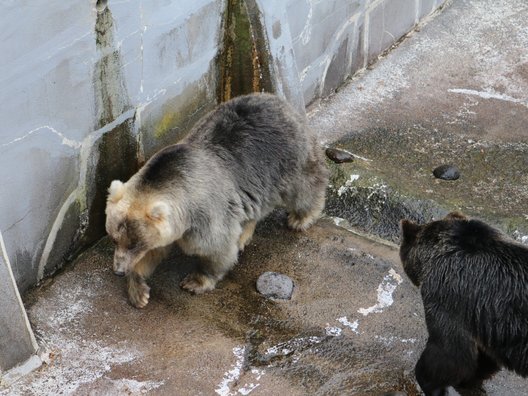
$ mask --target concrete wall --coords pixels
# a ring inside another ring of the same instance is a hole
[[[18,288],[23,291],[65,264],[104,234],[104,212],[106,189],[114,178],[125,180],[156,150],[181,138],[197,119],[216,104],[219,98],[222,43],[231,31],[226,18],[226,6],[249,10],[250,39],[259,42],[252,56],[260,66],[253,74],[270,80],[269,88],[286,97],[301,111],[314,100],[332,93],[347,77],[368,64],[441,4],[443,0],[148,0],[80,0],[36,2],[7,0],[0,4],[0,49],[2,53],[0,103],[1,132],[0,137],[0,229]]]
[[[100,2],[83,0],[53,1],[45,2],[3,2],[0,6],[0,45],[3,59],[0,63],[2,86],[0,93],[0,114],[2,132],[0,136],[0,226],[19,289],[26,289],[101,235],[101,213],[106,186],[113,177],[128,177],[137,167],[139,159],[178,137],[181,125],[190,119],[188,115],[215,103],[214,64],[224,3],[212,0],[174,1],[139,0]]]
[[[38,347],[32,331],[12,274],[8,259],[5,253],[5,246],[0,232],[0,301],[2,305],[0,312],[0,374],[2,373],[3,369],[12,367],[28,359],[29,356],[35,354]],[[2,379],[0,375],[0,385],[1,385]]]
[[[274,60],[274,69],[279,80],[278,88],[296,104],[308,105],[317,98],[327,96],[336,90],[347,78],[376,60],[381,53],[388,49],[425,17],[429,15],[445,3],[445,0],[327,0],[323,1],[309,0],[258,0],[264,19],[271,50]]]

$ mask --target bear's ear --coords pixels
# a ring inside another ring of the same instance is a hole
[[[413,221],[405,220],[406,219],[400,221],[400,227],[404,241],[414,241],[419,231],[421,230],[422,226],[412,222]]]
[[[159,222],[167,220],[168,217],[170,212],[169,207],[166,203],[159,201],[151,205],[149,209],[148,210],[146,215],[148,219],[155,222]]]
[[[445,216],[444,220],[468,220],[468,217],[462,213],[458,211],[453,211],[455,212],[451,212]]]
[[[125,190],[125,184],[118,180],[113,180],[108,190],[109,195],[108,196],[108,201],[113,203],[117,203],[120,199],[121,200],[124,194]]]

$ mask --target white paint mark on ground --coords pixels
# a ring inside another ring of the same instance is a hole
[[[293,352],[293,350],[287,347],[286,348],[287,343],[282,343],[271,347],[266,350],[266,355],[282,355],[284,356],[289,354]]]
[[[403,282],[403,279],[392,267],[390,271],[389,270],[389,275],[400,284]]]
[[[122,379],[120,380],[109,380],[113,385],[113,389],[117,390],[116,394],[132,395],[145,394],[153,390],[158,388],[165,383],[161,381],[138,381],[131,379]]]
[[[348,317],[344,316],[339,318],[336,320],[346,327],[352,330],[354,333],[359,334],[361,333],[358,330],[359,325],[359,321],[357,320],[353,321],[355,322],[351,322],[346,318]]]
[[[131,345],[125,342],[109,346],[99,339],[94,338],[91,334],[86,334],[82,323],[83,319],[89,317],[93,309],[92,303],[97,294],[96,290],[102,286],[102,275],[105,271],[95,271],[88,277],[80,281],[71,273],[63,276],[71,277],[69,286],[57,291],[58,295],[51,303],[38,304],[30,308],[33,317],[46,319],[39,326],[39,343],[42,349],[47,350],[47,356],[42,359],[45,363],[40,370],[21,379],[12,385],[6,392],[0,390],[0,395],[50,395],[55,394],[72,395],[84,392],[79,388],[97,382],[103,387],[106,394],[123,394],[129,392],[136,394],[147,392],[163,385],[163,381],[138,381],[131,379],[110,379],[106,376],[114,367],[132,362],[142,358],[142,354]]]
[[[337,193],[339,197],[347,191],[348,191],[348,187],[344,186],[342,186],[338,189]]]
[[[257,381],[261,379],[261,377],[265,374],[265,370],[261,370],[253,368],[252,370],[251,368],[251,372],[255,377],[255,378]]]
[[[240,378],[244,357],[245,347],[233,347],[233,353],[236,358],[236,362],[228,372],[224,373],[224,378],[215,391],[218,395],[225,396],[236,394],[236,392],[231,394],[230,384],[235,382]]]
[[[390,346],[396,342],[398,342],[406,344],[414,344],[418,341],[414,338],[406,339],[395,336],[391,336],[387,337],[383,336],[377,336],[376,334],[375,338],[383,342],[386,346]]]
[[[342,329],[338,327],[334,327],[327,324],[327,325],[325,328],[325,332],[327,336],[340,336],[342,333]]]
[[[528,107],[528,100],[519,99],[503,94],[495,92],[480,91],[468,89],[448,89],[448,92],[474,96],[477,96],[484,99],[493,99],[505,101],[519,104]]]
[[[360,176],[356,174],[351,174],[349,180],[346,181],[344,185],[339,188],[337,192],[338,196],[340,196],[347,191],[354,182],[360,178]]]
[[[233,389],[239,381],[243,373],[243,367],[245,351],[245,347],[233,347],[233,353],[237,361],[232,365],[230,370],[224,373],[224,378],[215,390],[215,393],[221,396],[248,395],[261,385],[258,382],[265,373],[265,370],[251,369],[250,373],[253,377],[254,382],[245,383],[237,389]]]
[[[374,305],[370,307],[366,308],[361,308],[357,311],[365,316],[371,313],[380,313],[386,308],[393,304],[393,300],[392,296],[398,285],[402,283],[402,277],[393,270],[395,269],[391,269],[380,284],[377,289],[377,298],[378,302]]]
[[[345,183],[345,185],[350,186],[354,181],[358,180],[360,176],[356,174],[352,174],[349,179]]]
[[[268,356],[285,356],[290,354],[300,349],[304,349],[310,347],[323,341],[323,337],[312,336],[310,337],[305,337],[295,338],[285,342],[278,344],[267,349],[265,355]]]
[[[265,357],[270,358],[277,356],[288,356],[292,358],[291,362],[296,363],[300,358],[302,351],[309,350],[323,341],[325,337],[312,336],[310,337],[305,337],[295,338],[285,342],[276,345],[271,347],[266,350]],[[331,334],[327,334],[327,336]]]
[[[243,395],[247,395],[257,388],[260,384],[256,384],[250,383],[251,384],[246,384],[241,388],[237,392]]]
[[[347,220],[339,217],[332,217],[332,221],[333,220],[335,225],[339,227],[341,227],[347,224],[348,223]]]
[[[372,160],[365,157],[360,156],[354,153],[353,155],[354,157],[362,160],[368,162],[372,162]]]

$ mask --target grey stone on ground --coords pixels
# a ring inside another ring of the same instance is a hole
[[[256,286],[258,291],[263,295],[269,298],[284,300],[289,300],[292,296],[294,287],[294,283],[291,278],[286,275],[275,272],[271,272],[267,271],[260,276],[257,281]]]

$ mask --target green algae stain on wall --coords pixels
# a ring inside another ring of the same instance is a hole
[[[261,22],[261,15],[254,0],[227,0],[222,23],[220,48],[214,62],[211,66],[210,72],[199,81],[186,87],[182,93],[163,104],[159,114],[147,116],[141,127],[141,137],[145,152],[147,158],[162,146],[175,143],[183,138],[190,130],[196,121],[207,112],[213,109],[217,103],[226,101],[236,96],[256,92],[274,92],[268,59],[270,59],[267,41]]]
[[[215,73],[213,69],[198,81],[189,85],[178,95],[164,102],[158,111],[148,113],[142,117],[142,121],[140,127],[140,134],[142,147],[144,151],[144,155],[147,159],[162,147],[176,143],[186,136],[194,125],[201,117],[214,108],[217,104],[214,91],[214,79]]]
[[[169,101],[163,105],[163,115],[154,128],[154,136],[158,139],[163,139],[168,133],[172,133],[175,139],[181,138],[183,133],[189,130],[197,119],[196,118],[202,115],[205,109],[209,108],[208,92],[198,84],[195,86],[189,87],[177,97]]]
[[[223,35],[221,49],[217,57],[218,82],[217,95],[219,102],[223,102],[237,96],[254,92],[274,92],[268,61],[270,57],[267,42],[261,22],[261,17],[256,4],[253,0],[227,0],[223,24]]]

